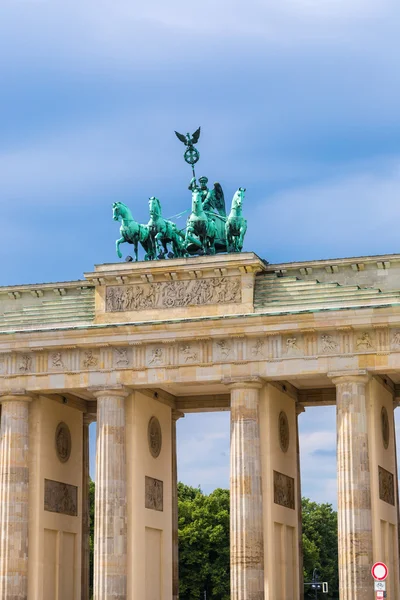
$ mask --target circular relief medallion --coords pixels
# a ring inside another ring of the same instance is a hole
[[[158,457],[161,451],[162,443],[162,436],[161,427],[158,419],[154,416],[149,420],[148,429],[148,439],[149,449],[151,454],[154,458]]]
[[[71,451],[71,436],[69,428],[67,424],[61,421],[56,428],[55,439],[55,443],[57,456],[59,460],[63,463],[67,462],[70,457]]]
[[[381,414],[381,422],[382,436],[384,448],[387,449],[389,445],[390,433],[389,420],[387,411],[385,407],[382,407]]]
[[[287,416],[285,412],[281,411],[279,415],[279,438],[280,446],[283,452],[287,452],[289,445],[289,425]]]

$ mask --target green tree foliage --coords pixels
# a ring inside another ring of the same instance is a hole
[[[332,504],[318,504],[303,497],[302,502],[303,536],[304,568],[304,581],[311,581],[314,567],[318,572],[320,580],[329,582],[329,595],[323,597],[338,598],[338,561],[337,514],[332,508]],[[310,592],[309,597],[315,597]]]
[[[198,600],[203,599],[205,590],[207,600],[229,600],[230,596],[229,541],[229,490],[217,489],[209,495],[202,494],[202,490],[178,483],[179,538],[179,571],[180,579],[179,588],[180,600]]]

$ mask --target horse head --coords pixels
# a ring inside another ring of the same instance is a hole
[[[245,196],[246,188],[244,188],[240,187],[235,193],[232,200],[232,209],[235,209],[241,212],[242,206],[243,201]]]
[[[127,208],[123,203],[119,202],[114,202],[113,205],[113,218],[116,222],[117,221],[125,216],[125,209]]]
[[[150,197],[149,200],[149,207],[150,215],[152,218],[161,216],[161,204],[159,199],[155,197]]]

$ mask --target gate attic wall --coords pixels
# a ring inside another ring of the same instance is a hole
[[[297,419],[304,407],[337,403],[338,489],[341,599],[372,600],[369,578],[370,561],[383,559],[390,565],[390,593],[399,595],[398,501],[394,414],[400,391],[400,256],[270,265],[252,253],[153,262],[99,265],[81,281],[0,288],[0,530],[12,531],[14,508],[23,493],[29,500],[29,526],[0,541],[0,600],[16,594],[22,600],[88,600],[88,425],[97,418],[95,557],[95,600],[177,599],[176,422],[185,412],[231,410],[231,600],[291,600],[302,597],[302,581],[299,452]],[[55,434],[62,422],[69,429],[71,453],[65,462],[57,456]],[[27,441],[22,454],[19,445],[25,435]],[[386,282],[382,291],[376,283]]]

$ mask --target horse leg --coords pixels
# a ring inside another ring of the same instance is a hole
[[[244,239],[247,229],[247,223],[241,226],[240,230],[238,245],[238,251],[241,252],[243,247]]]
[[[121,258],[122,258],[122,254],[120,250],[120,244],[125,242],[126,241],[124,237],[122,237],[116,241],[116,252],[118,257]]]
[[[134,248],[135,262],[138,262],[138,240],[136,239],[134,243]]]

